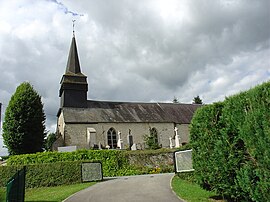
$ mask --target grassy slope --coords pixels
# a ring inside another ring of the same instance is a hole
[[[189,202],[202,202],[215,201],[209,197],[213,197],[217,195],[213,192],[206,191],[199,187],[201,186],[198,185],[193,183],[179,178],[180,177],[175,176],[172,181],[172,187],[175,193],[181,198]]]
[[[95,182],[91,182],[89,183],[85,183],[69,185],[66,185],[54,187],[45,187],[29,189],[26,189],[25,201],[61,201],[63,200],[74,193],[75,193],[92,185],[96,183]],[[0,188],[0,201],[5,201],[5,188]]]

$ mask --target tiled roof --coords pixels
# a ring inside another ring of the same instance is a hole
[[[197,108],[201,107],[203,105],[189,104],[160,103],[145,103],[123,102],[118,102],[98,101],[88,100],[88,108],[63,108],[64,119],[66,123],[109,123],[113,122],[120,123],[130,123],[128,122],[137,123],[147,122],[152,123],[179,123],[183,124],[186,123],[190,123],[193,115]]]

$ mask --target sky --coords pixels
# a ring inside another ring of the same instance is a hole
[[[165,0],[84,0],[79,1],[63,0],[0,0],[0,101],[3,105],[1,114],[3,120],[6,107],[17,86],[26,81],[30,82],[42,97],[46,118],[46,131],[55,132],[56,122],[56,116],[59,106],[59,91],[61,78],[65,71],[69,49],[72,37],[72,20],[75,20],[75,34],[82,72],[88,76],[88,99],[100,100],[148,102],[171,102],[175,97],[182,103],[192,103],[193,98],[198,95],[207,104],[223,100],[229,96],[270,80],[270,0],[264,0]],[[2,136],[0,134],[0,155],[4,153]]]

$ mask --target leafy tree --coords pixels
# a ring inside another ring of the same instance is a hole
[[[52,146],[53,144],[56,140],[57,139],[55,133],[50,133],[45,140],[45,144],[44,147],[45,145],[45,150],[48,151],[52,151]]]
[[[176,103],[180,103],[179,102],[178,98],[174,96],[173,100],[171,101],[176,104]]]
[[[146,135],[144,136],[144,140],[149,149],[159,149],[160,147],[159,143],[158,142],[158,137],[157,130],[154,128],[149,128],[150,135]]]
[[[193,98],[193,104],[203,104],[202,100],[199,96],[199,95]]]
[[[9,152],[11,155],[18,154],[33,153],[38,152],[42,150],[44,144],[45,130],[45,116],[42,103],[39,94],[35,91],[30,83],[25,82],[17,87],[16,91],[13,95],[6,110],[4,123],[3,124],[3,133],[4,143],[7,147]]]

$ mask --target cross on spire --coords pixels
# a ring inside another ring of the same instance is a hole
[[[75,21],[77,20],[72,20],[73,26],[73,37],[75,37],[75,31],[74,29],[75,25]]]

